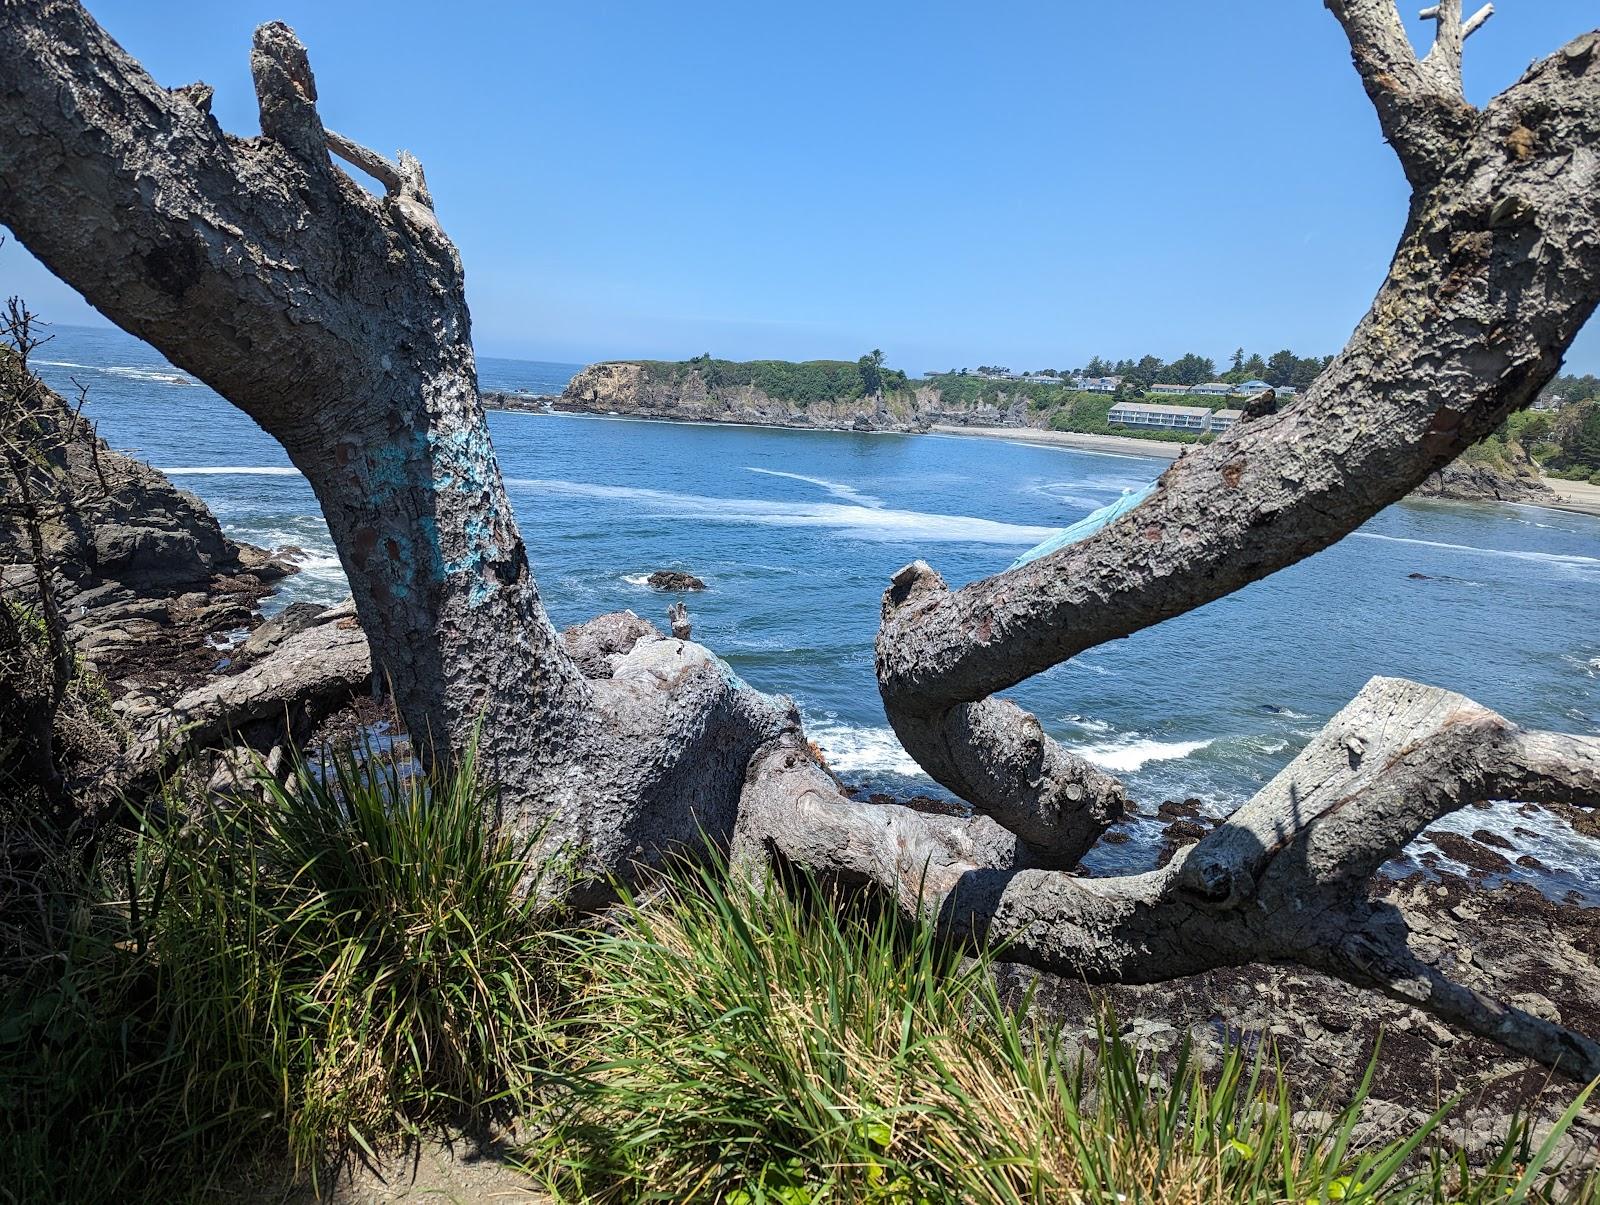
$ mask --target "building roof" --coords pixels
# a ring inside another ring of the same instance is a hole
[[[1114,414],[1120,411],[1127,412],[1194,417],[1208,416],[1212,413],[1209,408],[1194,406],[1178,406],[1161,404],[1126,402],[1119,402],[1112,406],[1109,413]]]
[[[1242,389],[1261,390],[1272,388],[1270,384],[1262,380],[1256,379],[1252,379],[1244,382],[1238,387]]]
[[[1213,419],[1225,419],[1233,421],[1237,421],[1243,417],[1244,411],[1237,409],[1223,409],[1212,412]]]
[[[1224,382],[1207,382],[1205,383],[1197,384],[1191,387],[1191,392],[1219,392],[1224,393],[1231,392],[1234,387]]]

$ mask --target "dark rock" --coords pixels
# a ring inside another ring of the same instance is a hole
[[[1487,829],[1478,829],[1473,832],[1472,839],[1486,845],[1503,850],[1511,850],[1515,848],[1511,842],[1504,837]]]
[[[297,602],[290,605],[277,615],[267,620],[253,631],[239,650],[245,657],[256,658],[264,656],[280,646],[288,637],[325,621],[324,617],[328,609],[322,606],[307,602]]]
[[[660,591],[671,592],[700,591],[706,589],[705,582],[692,574],[675,570],[659,570],[652,573],[647,580],[650,587]]]
[[[1430,576],[1419,572],[1412,572],[1407,575],[1409,580],[1433,580]]]
[[[1425,834],[1446,856],[1476,870],[1488,873],[1503,873],[1511,869],[1512,863],[1500,853],[1476,841],[1446,830],[1428,830]]]

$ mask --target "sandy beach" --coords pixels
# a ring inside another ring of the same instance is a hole
[[[1592,516],[1600,517],[1600,487],[1587,482],[1558,480],[1546,477],[1545,482],[1560,497],[1560,503],[1549,504],[1551,508],[1571,511]]]
[[[935,425],[932,431],[943,434],[1000,439],[1041,445],[1067,447],[1088,451],[1174,460],[1184,448],[1197,446],[1121,436],[1067,432],[1040,429]],[[1528,504],[1600,517],[1600,487],[1586,482],[1564,481],[1546,477],[1545,482],[1557,495],[1558,501]]]
[[[1197,446],[1132,437],[1057,431],[1047,429],[935,425],[932,429],[936,433],[1001,439],[1043,445],[1068,447],[1089,451],[1175,460],[1183,448]]]

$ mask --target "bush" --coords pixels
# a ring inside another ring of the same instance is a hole
[[[578,1006],[566,1022],[568,1047],[586,1056],[562,1096],[547,1102],[530,1158],[562,1199],[788,1202],[1242,1201],[1503,1199],[1509,1193],[1556,1191],[1539,1177],[1554,1140],[1534,1153],[1525,1127],[1515,1126],[1498,1158],[1476,1179],[1427,1146],[1446,1108],[1414,1134],[1364,1152],[1349,1147],[1367,1084],[1324,1132],[1305,1136],[1292,1129],[1288,1087],[1263,1053],[1250,1060],[1234,1049],[1215,1073],[1203,1074],[1186,1047],[1165,1078],[1123,1042],[1110,1022],[1093,1057],[1065,1049],[1000,998],[988,955],[966,961],[940,944],[927,925],[903,925],[832,899],[811,883],[759,889],[712,869],[669,876],[646,905],[631,900],[609,929],[564,938]]]
[[[90,883],[65,883],[53,915],[32,932],[30,954],[0,986],[0,1155],[9,1191],[29,1200],[169,1200],[238,1174],[229,1163],[288,1153],[302,1170],[352,1142],[367,1148],[425,1125],[473,1126],[526,1105],[542,1065],[547,919],[521,888],[527,847],[496,834],[491,797],[476,781],[470,757],[457,774],[428,779],[346,753],[321,770],[302,763],[286,788],[263,776],[263,798],[227,814],[171,825],[148,822],[120,854],[104,856]]]

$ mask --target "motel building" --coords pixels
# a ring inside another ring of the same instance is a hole
[[[1108,414],[1109,425],[1175,431],[1196,434],[1220,434],[1232,428],[1243,416],[1243,411],[1235,409],[1212,410],[1206,407],[1170,405],[1150,403],[1122,402],[1112,406]]]
[[[1205,434],[1208,430],[1212,412],[1208,407],[1121,402],[1112,406],[1108,414],[1108,422],[1112,425]]]

